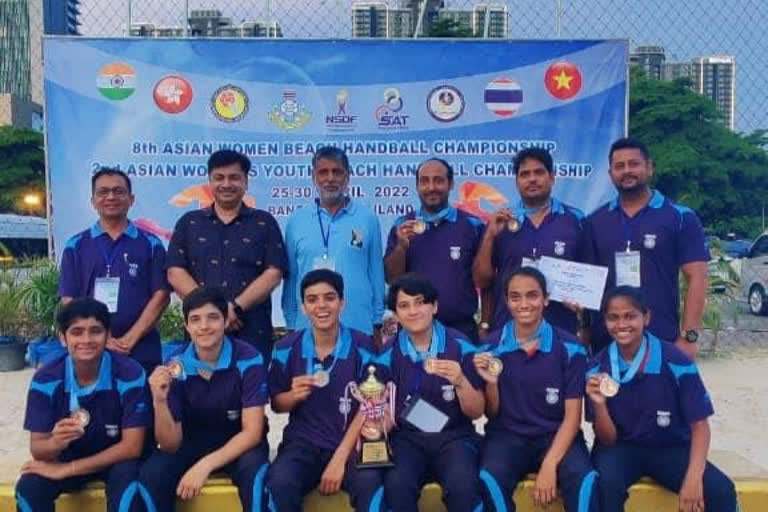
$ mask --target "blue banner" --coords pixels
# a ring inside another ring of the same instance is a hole
[[[518,201],[511,162],[516,151],[535,144],[550,149],[556,162],[556,196],[588,213],[614,194],[606,169],[609,144],[627,131],[627,41],[345,40],[174,40],[47,38],[44,45],[47,145],[53,213],[53,239],[59,256],[68,237],[86,227],[96,217],[90,205],[90,176],[100,165],[119,167],[132,177],[136,200],[131,215],[138,225],[168,240],[176,220],[187,210],[210,204],[212,197],[207,187],[206,160],[211,153],[225,147],[246,153],[252,159],[248,202],[272,213],[282,225],[296,208],[310,203],[314,195],[310,172],[313,149],[330,143],[345,148],[351,161],[350,194],[371,206],[380,215],[384,237],[395,218],[419,206],[414,176],[418,163],[434,155],[450,161],[457,172],[451,203],[485,218],[497,208]]]

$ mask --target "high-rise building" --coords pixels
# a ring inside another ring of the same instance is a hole
[[[690,62],[664,62],[662,69],[662,74],[661,79],[667,81],[671,81],[682,78],[686,78],[693,81],[694,77],[694,65]]]
[[[506,5],[496,4],[479,4],[474,6],[472,20],[473,18],[472,26],[475,37],[500,38],[506,38],[508,35],[508,10]]]
[[[353,2],[352,9],[352,38],[366,37],[375,38],[399,38],[412,37],[414,29],[412,12],[410,9],[393,7],[382,1],[365,2]]]
[[[80,0],[42,0],[43,19],[43,23],[45,34],[75,35],[79,35],[79,28],[80,23],[78,17],[80,13],[79,6]]]
[[[724,119],[724,124],[731,130],[735,130],[735,84],[736,78],[735,74],[736,68],[734,56],[716,55],[697,58],[693,60],[694,76],[694,89],[700,94],[709,98],[715,102]]]
[[[130,27],[130,35],[134,37],[184,37],[188,35],[196,37],[222,37],[239,38],[262,37],[275,38],[284,37],[281,28],[276,21],[247,21],[237,25],[233,25],[231,19],[222,15],[221,11],[214,9],[208,10],[191,10],[188,22],[188,34],[184,27],[174,26],[157,26],[152,23],[142,22],[132,23]]]
[[[658,80],[662,79],[662,75],[665,62],[665,51],[663,47],[659,46],[640,46],[630,53],[630,64],[644,69],[648,76],[654,79]]]
[[[197,37],[219,37],[221,29],[227,30],[232,24],[231,18],[224,17],[219,9],[206,9],[204,10],[192,10],[189,15],[188,22],[190,29],[190,35]]]

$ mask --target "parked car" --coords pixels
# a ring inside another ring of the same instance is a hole
[[[741,274],[742,296],[746,298],[749,306],[750,312],[755,315],[764,315],[768,314],[768,231],[759,236],[752,244],[746,257],[743,261]]]

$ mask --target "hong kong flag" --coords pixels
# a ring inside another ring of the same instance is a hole
[[[552,96],[561,100],[567,100],[576,96],[580,91],[582,87],[582,76],[581,72],[577,66],[567,61],[560,61],[553,64],[547,69],[544,79],[547,90]]]

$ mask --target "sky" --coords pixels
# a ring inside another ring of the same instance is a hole
[[[736,130],[747,132],[760,128],[768,128],[768,88],[763,85],[768,79],[768,3],[764,0],[596,0],[495,0],[507,5],[510,15],[510,38],[531,39],[557,38],[557,5],[561,6],[560,37],[578,39],[629,38],[632,45],[659,45],[665,47],[667,61],[680,61],[707,55],[724,54],[735,55],[737,72]],[[118,37],[124,35],[129,17],[134,22],[151,22],[157,25],[182,25],[186,6],[190,9],[218,9],[235,22],[266,19],[268,14],[280,24],[286,38],[348,38],[351,33],[351,0],[185,0],[81,0],[81,33],[86,36]],[[445,0],[449,8],[467,9],[483,0]]]

